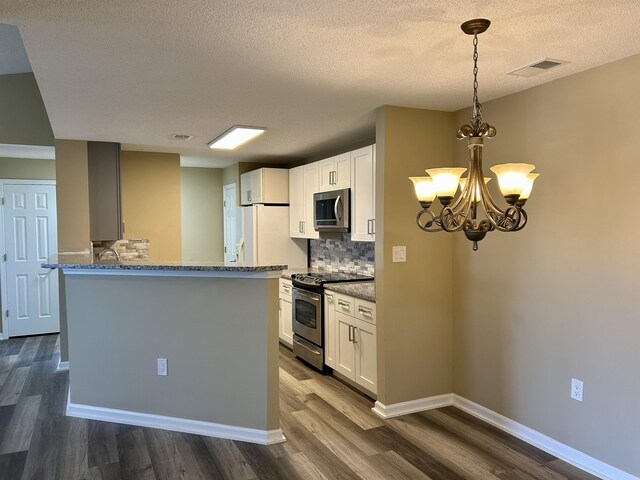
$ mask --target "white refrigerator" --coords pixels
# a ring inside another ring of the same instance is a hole
[[[292,239],[289,235],[289,207],[287,206],[254,204],[254,205],[239,208],[242,220],[242,236],[238,246],[238,262],[254,265],[284,264],[291,268],[307,268],[307,239]]]

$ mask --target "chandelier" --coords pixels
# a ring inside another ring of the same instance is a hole
[[[463,125],[459,128],[456,135],[458,139],[468,139],[468,146],[470,153],[470,160],[467,178],[461,178],[467,168],[435,168],[425,170],[429,177],[409,177],[413,182],[417,198],[422,208],[416,217],[417,226],[427,232],[452,232],[463,231],[468,239],[473,242],[473,250],[478,250],[478,243],[491,231],[513,232],[521,230],[527,224],[527,215],[523,207],[531,192],[534,180],[538,177],[539,173],[531,173],[536,166],[530,164],[514,163],[496,165],[489,169],[496,174],[501,192],[508,205],[502,210],[490,195],[486,185],[492,179],[483,175],[482,160],[482,150],[485,137],[490,138],[496,135],[496,128],[482,121],[482,106],[478,99],[477,63],[478,57],[478,35],[486,31],[491,21],[484,19],[474,19],[465,22],[460,26],[464,33],[473,36],[473,103],[471,123]],[[443,210],[437,216],[429,209],[437,196]],[[459,186],[461,191],[456,197]]]

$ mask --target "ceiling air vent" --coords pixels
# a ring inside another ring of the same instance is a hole
[[[182,141],[187,141],[192,139],[193,137],[193,135],[183,134],[175,134],[171,136],[172,139]]]
[[[549,58],[545,58],[525,66],[512,71],[507,74],[511,75],[523,77],[530,77],[559,66],[565,64],[569,63],[568,61],[560,60]]]

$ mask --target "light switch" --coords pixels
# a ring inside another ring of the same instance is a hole
[[[406,246],[393,246],[392,249],[392,261],[395,263],[402,262],[406,262]]]

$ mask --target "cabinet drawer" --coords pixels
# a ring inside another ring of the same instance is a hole
[[[281,278],[279,284],[279,290],[280,294],[289,295],[289,297],[292,293],[292,283],[290,280]]]
[[[336,293],[335,296],[335,311],[343,313],[354,317],[355,307],[355,298]]]
[[[357,318],[372,324],[377,323],[375,322],[376,312],[375,303],[371,302],[361,299],[355,299],[355,312],[354,316]]]

